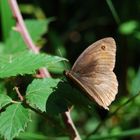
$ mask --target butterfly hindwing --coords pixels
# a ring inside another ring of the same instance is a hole
[[[98,104],[106,109],[108,109],[108,107],[115,98],[116,95],[118,91],[117,92],[118,85],[116,77],[114,73],[113,72],[109,72],[105,74],[93,73],[91,74],[93,75],[85,76],[80,76],[73,74],[74,76],[74,78],[76,78],[80,86],[83,86],[81,87],[85,89],[84,90],[90,98],[91,99],[93,100],[94,99]]]

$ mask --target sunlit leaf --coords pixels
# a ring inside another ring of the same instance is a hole
[[[32,20],[34,19],[31,20],[27,19],[29,20],[25,20],[25,23],[30,34],[33,40],[36,41],[41,38],[41,36],[45,33],[47,33],[48,29],[48,27],[49,23],[54,19],[50,18],[49,19],[43,20]]]
[[[36,70],[42,67],[47,67],[49,69],[55,68],[56,69],[60,67],[56,64],[60,62],[60,61],[67,60],[64,58],[60,58],[62,57],[48,55],[42,54],[35,54],[31,52],[25,51],[24,52],[11,55],[0,55],[0,78],[8,77],[13,76],[27,74],[34,74]],[[63,72],[63,69],[62,70]]]
[[[7,105],[7,104],[12,102],[12,99],[8,96],[4,94],[1,94],[0,92],[0,110],[3,106]]]
[[[63,73],[63,71],[67,69],[65,66],[65,62],[63,61],[68,61],[66,59],[62,57],[56,56],[47,55],[47,60],[46,65],[47,69],[51,72],[58,73]]]
[[[31,74],[35,73],[35,70],[39,69],[41,67],[45,66],[46,62],[46,56],[42,54],[39,54],[37,55],[31,52],[25,52],[27,51],[20,53],[12,55],[0,55],[0,78],[8,77],[12,76],[27,74]]]
[[[0,135],[4,137],[7,140],[11,140],[16,136],[22,131],[24,131],[24,130],[27,125],[27,124],[30,120],[29,114],[28,110],[23,107],[20,103],[16,103],[18,104],[14,104],[8,107],[7,107],[6,111],[2,112],[0,115]]]
[[[137,28],[139,24],[138,23],[137,21],[132,20],[130,21],[125,22],[120,25],[119,30],[122,34],[129,35],[133,33],[134,33],[134,32]]]

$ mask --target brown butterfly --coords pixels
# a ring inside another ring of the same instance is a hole
[[[65,72],[66,77],[73,81],[76,84],[90,97],[90,99],[94,100],[101,106],[106,109],[110,109],[108,107],[115,98],[116,95],[118,91],[118,83],[115,75],[113,71],[115,65],[116,45],[114,39],[110,37],[108,37],[95,42],[86,49],[79,57],[74,64],[71,70]]]

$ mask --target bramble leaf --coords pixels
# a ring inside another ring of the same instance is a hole
[[[0,135],[4,137],[7,140],[11,140],[16,136],[22,131],[24,131],[25,128],[30,119],[28,110],[24,108],[21,104],[22,103],[16,103],[18,104],[14,104],[8,107],[7,107],[6,111],[2,112],[0,115]]]
[[[26,51],[21,53],[10,55],[0,55],[0,78],[3,78],[12,76],[27,74],[31,74],[35,73],[35,70],[39,69],[41,67],[45,66],[46,62],[46,56],[42,54],[35,54],[31,52]]]
[[[4,106],[8,104],[9,103],[11,103],[12,99],[8,96],[4,94],[1,94],[0,92],[0,109]]]
[[[0,78],[3,78],[12,76],[28,74],[35,74],[35,71],[40,68],[44,67],[51,68],[55,67],[57,70],[57,63],[61,62],[59,61],[67,60],[64,58],[60,58],[62,57],[48,55],[42,54],[34,54],[33,52],[25,51],[24,52],[11,55],[0,55]]]
[[[57,84],[58,84],[60,80],[58,79],[47,78],[45,79],[37,79],[32,82],[28,87],[26,93],[26,99],[27,101],[31,106],[41,110],[43,113],[46,109],[46,102],[47,100],[51,94],[55,89],[56,87],[57,89]]]

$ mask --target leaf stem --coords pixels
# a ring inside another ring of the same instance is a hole
[[[31,38],[25,25],[21,14],[16,0],[9,0],[9,4],[13,13],[14,16],[17,22],[16,25],[15,30],[19,32],[24,40],[28,48],[33,51],[33,52],[37,54],[38,52],[39,54],[39,49],[35,46]],[[40,76],[40,77],[44,78],[45,77],[50,77],[50,75],[48,71],[46,70],[48,69],[43,69],[45,68],[39,70]]]
[[[19,91],[18,87],[14,87],[14,89],[18,95],[19,98],[21,102],[24,100],[24,99],[20,92]]]

